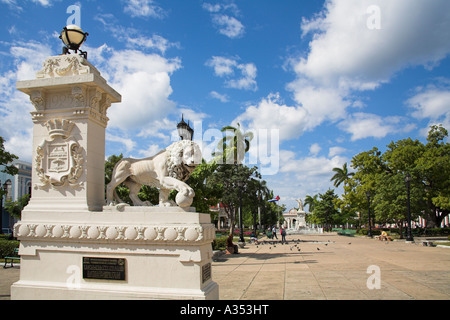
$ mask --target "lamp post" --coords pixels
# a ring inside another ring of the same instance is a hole
[[[3,234],[3,194],[0,199],[0,234]],[[11,183],[12,182],[8,181],[3,184],[3,188],[5,197],[5,200],[7,200],[8,191],[8,187]],[[0,179],[0,183],[1,185],[1,181]]]
[[[411,230],[411,218],[410,199],[410,187],[411,177],[409,173],[406,173],[405,178],[407,189],[407,230],[406,241],[414,241]]]
[[[180,136],[181,140],[192,140],[194,132],[194,131],[190,126],[188,122],[187,124],[184,120],[184,116],[182,114],[182,120],[177,124],[177,128],[179,136]]]
[[[63,48],[63,54],[70,54],[69,50],[74,50],[76,54],[80,50],[80,54],[87,60],[87,52],[83,51],[79,49],[82,44],[86,39],[89,33],[83,31],[81,28],[75,25],[69,25],[64,27],[61,33],[59,38],[62,40],[65,45]]]
[[[242,205],[242,201],[243,185],[244,185],[243,181],[239,180],[237,183],[240,190],[240,200],[239,213],[240,211],[239,220],[239,225],[240,231],[239,240],[239,244],[242,246],[246,245],[245,244],[244,236],[243,231],[243,218]]]
[[[367,191],[366,194],[368,202],[368,215],[369,227],[368,236],[371,237],[372,237],[371,223],[370,206],[370,195],[371,197],[370,191]]]

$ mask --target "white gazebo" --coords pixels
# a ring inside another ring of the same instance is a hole
[[[283,216],[285,220],[285,227],[288,229],[295,230],[299,230],[306,227],[306,222],[305,217],[306,213],[304,210],[303,205],[301,199],[298,199],[297,201],[299,205],[298,209],[293,208],[288,211],[289,212],[283,213]]]

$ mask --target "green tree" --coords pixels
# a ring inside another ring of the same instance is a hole
[[[448,138],[448,131],[441,126],[432,126],[430,129],[424,151],[422,155],[416,162],[416,172],[419,173],[416,181],[421,182],[425,196],[426,208],[425,219],[432,222],[429,226],[440,226],[444,218],[449,215],[450,211],[450,143],[444,141]]]
[[[4,143],[5,141],[1,136],[0,138],[0,165],[2,165],[5,167],[0,171],[11,175],[16,175],[18,172],[18,168],[11,164],[14,160],[19,159],[17,155],[15,155],[6,151],[4,147]]]
[[[231,226],[230,229],[230,233],[234,233],[234,227],[236,220],[241,197],[243,198],[243,206],[250,196],[250,189],[252,185],[250,182],[252,178],[257,179],[261,177],[256,167],[250,168],[244,165],[238,165],[222,164],[217,166],[217,169],[211,177],[211,183],[215,184],[218,192],[218,198],[223,205]]]
[[[335,173],[333,176],[330,180],[330,181],[334,181],[334,185],[335,187],[339,187],[343,182],[344,184],[347,180],[355,174],[348,171],[347,163],[345,163],[342,169],[337,167],[332,169]]]
[[[315,208],[317,203],[318,203],[318,194],[317,194],[313,196],[307,195],[304,201],[304,206],[308,206],[309,208],[309,212],[313,212]]]
[[[218,166],[215,162],[208,163],[202,158],[202,163],[198,165],[189,178],[187,182],[191,188],[193,188],[195,192],[195,196],[193,202],[192,207],[195,207],[198,212],[206,213],[210,212],[209,208],[219,202],[219,198],[221,191],[215,183],[211,183],[211,178]]]
[[[221,129],[222,132],[229,133],[222,139],[221,139],[217,147],[218,151],[213,153],[213,155],[216,159],[218,163],[233,164],[242,164],[245,157],[245,153],[249,151],[250,147],[250,143],[253,138],[253,132],[244,132],[241,130],[241,126],[238,122],[237,127],[230,126],[226,126]]]
[[[6,211],[8,211],[11,216],[17,219],[21,219],[21,215],[23,208],[25,208],[29,202],[31,195],[27,194],[14,201],[10,200],[6,201],[5,206]]]
[[[335,206],[335,202],[338,197],[332,189],[331,189],[326,192],[322,194],[319,194],[319,199],[315,207],[313,214],[315,222],[326,226],[326,230],[330,230],[330,225],[336,222],[340,223],[339,222],[339,212]]]

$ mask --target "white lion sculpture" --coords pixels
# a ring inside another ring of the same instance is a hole
[[[107,186],[106,194],[107,200],[107,205],[116,205],[114,201],[123,202],[118,196],[114,189],[123,182],[130,190],[130,198],[135,206],[144,206],[151,205],[151,203],[142,201],[137,197],[142,185],[152,186],[160,189],[159,196],[159,205],[164,207],[171,206],[189,207],[192,204],[195,194],[194,190],[185,183],[197,165],[201,163],[202,157],[199,146],[194,142],[190,140],[182,140],[174,143],[154,156],[143,159],[137,159],[127,158],[123,159],[116,164],[113,171],[111,181]],[[176,203],[167,199],[171,190],[177,190]]]

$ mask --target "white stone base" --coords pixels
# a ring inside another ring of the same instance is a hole
[[[103,212],[82,212],[74,213],[32,212],[24,214],[24,220],[15,225],[15,234],[21,242],[19,253],[21,257],[20,280],[11,286],[11,299],[202,299],[219,299],[218,286],[210,277],[211,272],[212,250],[211,243],[215,236],[214,226],[210,222],[210,216],[178,208],[128,207],[118,209],[114,207],[105,207]],[[125,259],[125,280],[88,279],[83,277],[83,258],[97,258]]]
[[[81,285],[75,288],[68,288],[66,284],[59,284],[54,283],[18,281],[11,288],[11,296],[13,300],[138,300],[142,299],[149,300],[218,300],[219,295],[218,286],[215,282],[211,282],[201,290],[177,289],[151,288],[137,287],[120,287],[112,288],[111,286],[99,285]]]

